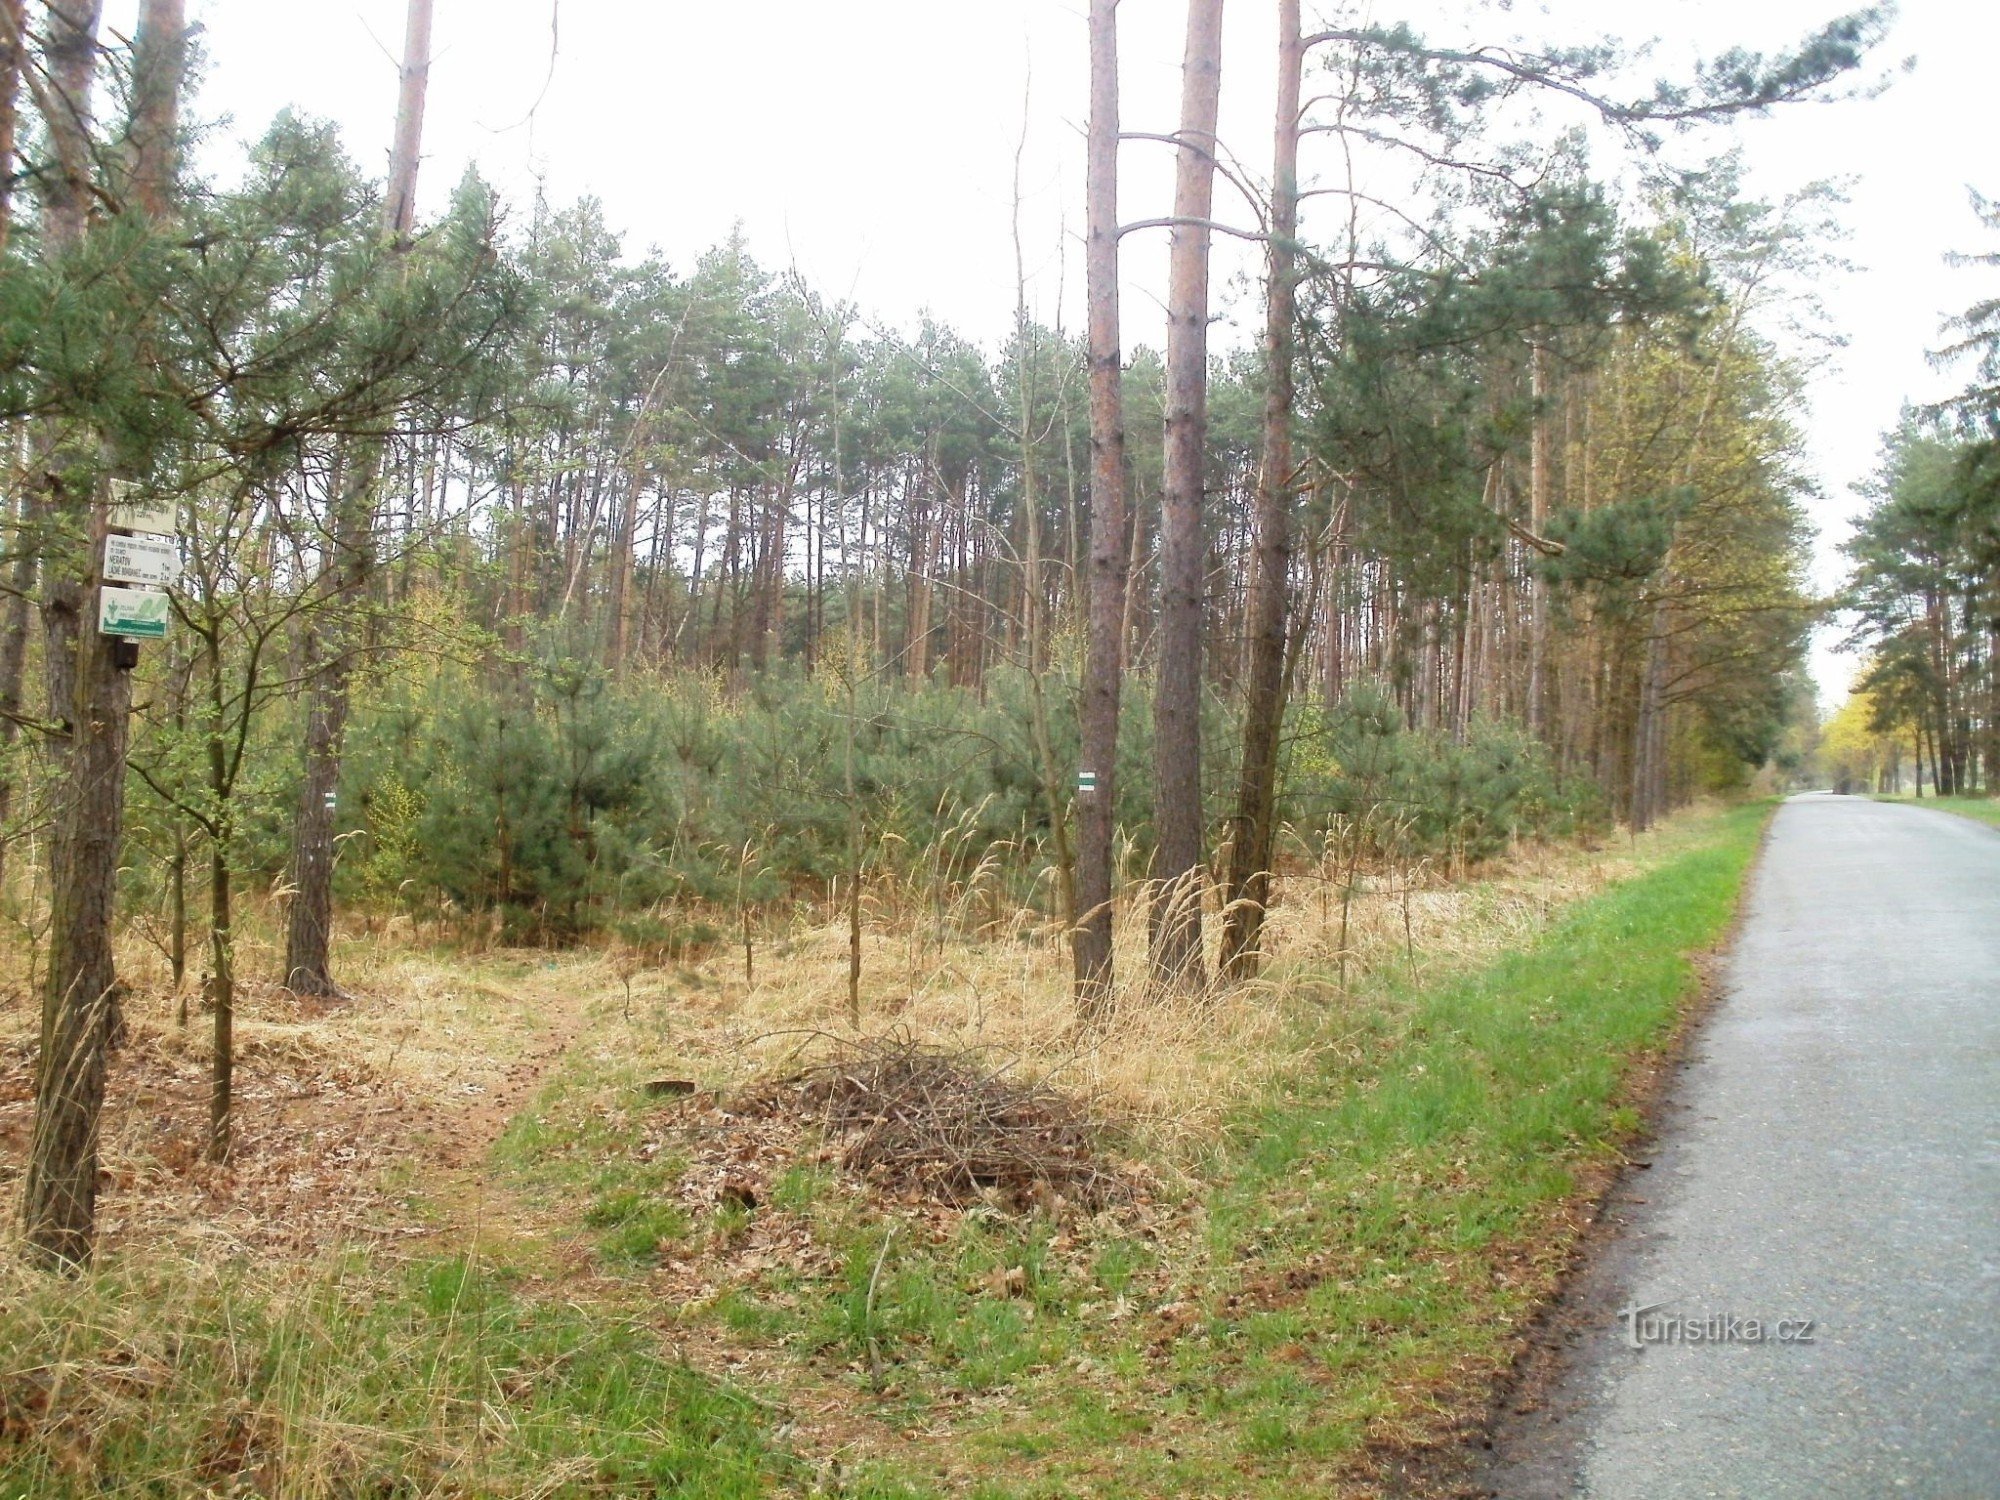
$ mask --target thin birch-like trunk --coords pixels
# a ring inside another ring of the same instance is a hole
[[[1176,171],[1176,190],[1170,238],[1165,368],[1165,429],[1155,710],[1155,889],[1150,911],[1152,976],[1158,984],[1197,987],[1203,982],[1202,922],[1205,828],[1201,778],[1202,627],[1205,561],[1204,514],[1207,417],[1207,330],[1209,310],[1209,253],[1221,65],[1223,0],[1189,0]]]
[[[1091,772],[1095,786],[1079,795],[1076,914],[1073,945],[1076,996],[1080,1013],[1088,1017],[1100,1012],[1113,976],[1112,882],[1117,785],[1117,747],[1125,648],[1130,523],[1127,516],[1118,275],[1118,161],[1119,105],[1116,0],[1090,0],[1090,96],[1086,172],[1086,283],[1091,449],[1086,639],[1080,710],[1082,770]]]

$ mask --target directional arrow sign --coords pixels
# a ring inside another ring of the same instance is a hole
[[[168,595],[155,591],[106,585],[100,588],[99,628],[101,633],[131,639],[164,639],[167,633],[168,615]]]
[[[104,577],[120,582],[162,586],[173,584],[179,573],[177,548],[174,543],[148,536],[124,536],[114,534],[107,536],[105,546]]]

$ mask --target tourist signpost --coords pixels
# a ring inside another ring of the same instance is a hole
[[[99,631],[129,642],[165,639],[169,617],[169,597],[163,590],[174,582],[179,572],[176,506],[144,498],[129,481],[113,481],[99,592]],[[128,666],[136,661],[136,648],[121,647],[133,660],[120,662]]]

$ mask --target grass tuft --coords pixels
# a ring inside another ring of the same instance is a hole
[[[191,1262],[119,1260],[72,1282],[9,1269],[0,1332],[0,1492],[64,1498],[130,1490],[169,1496],[241,1493],[312,1497],[466,1494],[748,1496],[766,1493],[785,1465],[764,1437],[759,1406],[673,1358],[646,1327],[564,1302],[523,1297],[503,1276],[465,1255],[416,1263],[393,1277],[356,1256],[271,1288],[261,1279]]]

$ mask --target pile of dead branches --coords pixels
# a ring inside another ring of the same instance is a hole
[[[994,1200],[1014,1209],[1071,1205],[1092,1213],[1125,1196],[1129,1178],[1103,1157],[1103,1134],[1078,1101],[1044,1085],[1012,1080],[973,1053],[945,1051],[897,1037],[838,1042],[831,1054],[792,1074],[756,1085],[732,1103],[732,1114],[781,1115],[819,1126],[844,1169],[865,1176],[886,1191],[912,1193],[962,1207]]]

